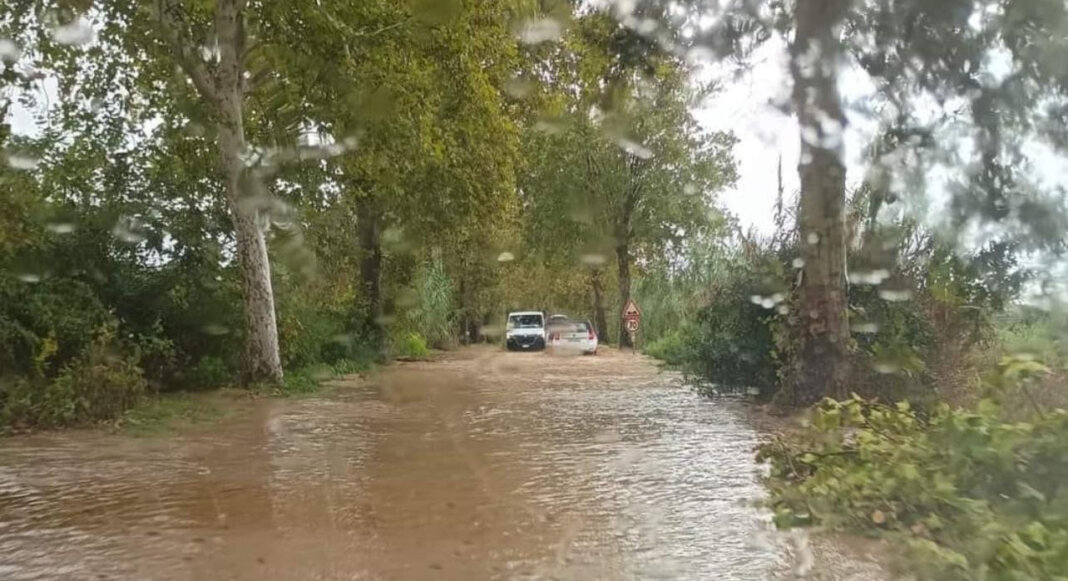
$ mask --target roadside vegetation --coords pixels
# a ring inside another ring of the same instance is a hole
[[[809,414],[808,425],[760,448],[778,525],[817,526],[890,538],[903,556],[902,567],[921,579],[1060,579],[1068,568],[1068,420],[1068,378],[1063,259],[1068,221],[1062,186],[1038,175],[1063,159],[1068,138],[1067,9],[1061,0],[723,2],[397,1],[248,3],[241,0],[67,3],[15,0],[0,7],[0,150],[0,429],[15,430],[199,415],[173,394],[233,385],[257,393],[306,394],[327,378],[472,342],[499,341],[506,311],[540,309],[592,320],[602,343],[628,344],[618,312],[630,297],[644,310],[639,347],[715,391],[747,392],[781,412]],[[737,182],[736,135],[701,128],[693,111],[763,49],[787,53],[781,107],[797,118],[799,191],[785,192],[782,161],[762,168],[780,175],[774,233],[747,232],[717,199]],[[860,116],[875,128],[847,168],[846,129]],[[845,89],[857,75],[871,82],[862,107]],[[41,82],[55,85],[58,104],[39,90]]]

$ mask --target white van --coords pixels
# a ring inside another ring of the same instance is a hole
[[[545,348],[546,344],[545,317],[543,312],[536,311],[509,312],[506,327],[506,347],[509,351],[522,350],[541,350]]]

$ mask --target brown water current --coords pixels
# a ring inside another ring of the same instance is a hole
[[[672,579],[691,581],[768,579],[786,560],[768,536],[767,516],[750,505],[761,493],[751,455],[758,436],[732,404],[696,396],[675,374],[663,373],[643,357],[610,351],[594,357],[561,357],[484,348],[462,351],[432,363],[400,364],[365,380],[351,380],[325,397],[244,402],[246,409],[214,426],[167,437],[137,438],[93,432],[72,432],[13,438],[0,442],[0,579],[304,580],[325,579],[439,580],[542,579],[605,580]]]

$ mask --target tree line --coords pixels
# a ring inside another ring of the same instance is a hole
[[[603,340],[627,338],[614,324],[632,286],[632,269],[690,236],[710,234],[723,223],[714,195],[733,181],[732,136],[703,131],[690,112],[700,93],[689,81],[687,59],[604,13],[561,3],[469,2],[258,3],[235,0],[201,3],[163,2],[13,2],[2,11],[4,114],[2,290],[3,402],[6,423],[56,425],[107,416],[124,406],[106,404],[109,382],[122,395],[225,384],[283,386],[313,367],[356,368],[371,361],[501,336],[504,312],[512,308],[559,309],[596,320]]]
[[[377,361],[499,336],[508,309],[542,308],[591,318],[603,339],[626,344],[618,310],[632,296],[644,306],[644,348],[713,392],[744,391],[785,410],[809,409],[812,426],[764,445],[759,457],[770,463],[768,505],[782,527],[818,525],[889,537],[917,578],[1057,578],[1065,562],[1065,365],[1062,260],[1068,226],[1063,185],[1042,177],[1068,145],[1068,9],[1061,0],[785,0],[584,2],[544,0],[310,2],[14,0],[0,7],[1,126],[0,209],[0,421],[5,427],[52,426],[115,418],[147,392],[237,384],[296,389],[324,373],[350,372]],[[780,185],[771,235],[743,230],[716,196],[736,183],[735,135],[702,129],[693,107],[718,88],[694,72],[702,62],[733,70],[770,46],[788,54],[781,109],[798,120],[800,188],[795,198]],[[878,125],[858,168],[846,164],[845,138],[858,115]],[[874,89],[863,103],[853,102],[844,80],[862,74]]]

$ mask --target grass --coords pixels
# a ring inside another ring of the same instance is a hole
[[[325,364],[319,364],[287,372],[282,386],[270,388],[265,392],[272,396],[283,397],[303,396],[320,392],[325,382],[350,374],[366,372],[372,368],[372,363],[368,360],[359,361],[345,359],[331,365]]]
[[[133,408],[124,413],[115,424],[123,433],[134,436],[146,437],[168,435],[192,427],[213,425],[225,419],[242,407],[234,404],[238,400],[246,400],[254,396],[299,397],[322,392],[323,383],[341,376],[368,371],[372,365],[370,361],[343,360],[331,365],[321,364],[287,372],[282,387],[263,387],[251,390],[241,390],[234,388],[223,388],[208,392],[194,393],[178,392],[149,397]]]
[[[200,425],[210,425],[222,420],[230,414],[220,403],[219,398],[204,394],[174,393],[148,398],[142,403],[124,413],[117,424],[124,433],[135,436],[154,436],[171,434],[183,428]]]

